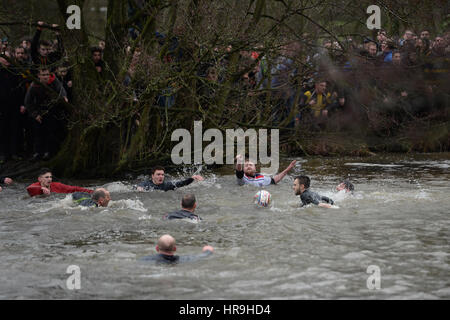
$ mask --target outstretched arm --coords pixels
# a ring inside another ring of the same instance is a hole
[[[295,160],[293,160],[287,168],[283,171],[277,175],[273,177],[275,184],[282,180],[286,175],[295,165],[297,161]]]
[[[40,63],[39,54],[39,50],[38,52],[39,46],[39,42],[41,33],[44,23],[45,22],[39,21],[38,22],[38,26],[33,38],[31,42],[31,54],[32,60],[35,64],[39,64]]]

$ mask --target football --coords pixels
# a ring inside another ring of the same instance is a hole
[[[270,206],[271,202],[271,195],[268,191],[264,190],[261,190],[257,192],[254,197],[254,201],[256,205],[262,207],[266,207]]]

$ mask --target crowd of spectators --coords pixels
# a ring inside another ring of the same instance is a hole
[[[220,86],[231,83],[233,92],[244,93],[243,100],[252,99],[263,106],[269,93],[272,102],[270,112],[274,124],[292,127],[308,123],[319,129],[332,117],[349,111],[349,105],[356,97],[355,93],[371,88],[376,92],[378,101],[390,112],[398,105],[408,106],[403,111],[416,116],[430,111],[439,104],[435,98],[440,94],[448,94],[448,84],[450,48],[450,32],[433,36],[428,29],[417,33],[407,29],[402,36],[397,38],[380,29],[376,39],[364,38],[359,41],[352,39],[325,39],[318,45],[299,40],[285,42],[276,50],[266,50],[261,44],[251,48],[234,48],[230,45],[222,50],[214,48],[204,61],[196,61],[196,75],[199,80],[196,91],[201,108],[206,111],[215,104]],[[40,21],[32,38],[25,38],[12,47],[7,38],[2,38],[0,62],[0,162],[25,158],[48,160],[56,154],[67,133],[67,113],[65,105],[73,100],[71,68],[57,25],[48,25]],[[164,48],[163,63],[176,65],[171,70],[182,71],[183,65],[180,61],[191,59],[189,55],[184,53],[182,45],[177,37],[167,38],[164,34],[156,32],[155,36],[160,48]],[[142,60],[142,49],[136,45],[134,52],[124,50],[133,56],[123,84],[133,88],[135,102],[139,100],[144,89],[135,86],[140,81],[134,81]],[[154,104],[164,107],[171,107],[177,104],[176,84],[169,83],[157,96]],[[102,40],[91,52],[92,65],[100,76],[104,73],[107,65],[103,59],[105,45]],[[238,63],[234,73],[230,74],[231,55],[238,49]],[[54,32],[55,41],[41,40],[41,32]],[[228,101],[238,109],[244,107],[242,102]]]

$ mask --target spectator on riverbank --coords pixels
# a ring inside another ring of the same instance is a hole
[[[59,31],[54,31],[57,38],[57,48],[54,52],[52,49],[52,43],[46,40],[40,40],[41,34],[44,28],[45,24],[43,21],[38,21],[38,25],[34,36],[31,42],[31,58],[33,63],[37,66],[44,65],[53,70],[56,68],[55,63],[62,59],[64,50],[61,37]],[[57,28],[59,27],[56,23],[50,26],[53,28]]]
[[[405,30],[404,34],[400,40],[399,40],[398,44],[402,47],[407,41],[412,40],[413,40],[414,33],[410,30],[409,29]]]
[[[27,58],[26,49],[21,46],[15,48],[14,54],[15,62],[15,72],[19,77],[20,81],[17,90],[18,95],[17,104],[19,108],[18,123],[17,148],[18,154],[29,158],[33,153],[32,121],[31,120],[28,111],[25,107],[24,101],[28,88],[31,84],[31,63]]]
[[[101,74],[103,73],[105,64],[102,57],[103,52],[101,48],[97,47],[93,47],[91,50],[92,58],[93,63],[94,61],[94,65],[98,73]]]
[[[9,61],[15,59],[7,53],[8,60],[0,56],[0,162],[3,162],[9,159],[17,160],[18,156],[18,141],[20,109],[23,103],[23,91],[24,89],[21,85],[23,79],[18,73],[16,69]]]
[[[73,84],[72,80],[72,76],[70,72],[67,64],[62,64],[64,65],[58,66],[56,73],[56,76],[63,86],[67,94],[67,98],[69,102],[72,101],[72,88]]]
[[[33,82],[28,91],[25,98],[25,107],[28,111],[33,121],[34,148],[35,152],[32,159],[41,159],[48,160],[57,150],[64,137],[65,128],[62,120],[63,114],[60,102],[63,100],[68,103],[66,91],[58,79],[50,71],[48,67],[43,66],[38,72],[38,76],[39,82]]]
[[[346,102],[345,101],[345,97],[341,94],[333,95],[332,97],[331,93],[327,92],[327,81],[319,78],[315,81],[314,90],[308,90],[300,97],[299,102],[299,107],[300,115],[297,117],[307,122],[316,120],[322,120],[329,116],[329,111],[333,112],[342,108]]]

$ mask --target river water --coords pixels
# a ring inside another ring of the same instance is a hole
[[[87,187],[106,186],[111,192],[112,200],[108,208],[91,208],[83,210],[73,205],[68,195],[53,195],[48,198],[29,198],[24,189],[30,181],[17,183],[0,193],[0,299],[361,299],[450,299],[450,266],[449,251],[450,229],[450,153],[437,154],[376,156],[371,158],[298,158],[299,164],[279,185],[266,187],[273,197],[272,208],[255,208],[252,199],[258,189],[250,186],[237,187],[231,166],[215,171],[201,171],[207,180],[173,191],[133,192],[131,186],[142,178],[131,181],[61,181]],[[176,238],[178,255],[199,254],[202,246],[208,244],[215,248],[214,254],[205,260],[170,266],[148,264],[138,261],[142,257],[154,253],[157,238],[167,232]],[[330,209],[315,207],[299,208],[299,197],[295,197],[292,190],[293,178],[297,174],[308,174],[312,179],[311,189],[336,200],[336,208]],[[194,192],[198,202],[197,214],[204,219],[198,224],[182,221],[161,221],[162,214],[179,209],[180,196],[185,192]],[[81,290],[69,290],[67,285],[69,265],[79,266]],[[348,175],[357,189],[353,196],[333,191],[339,180]],[[281,164],[287,166],[289,158]],[[378,273],[380,282],[374,280]]]

